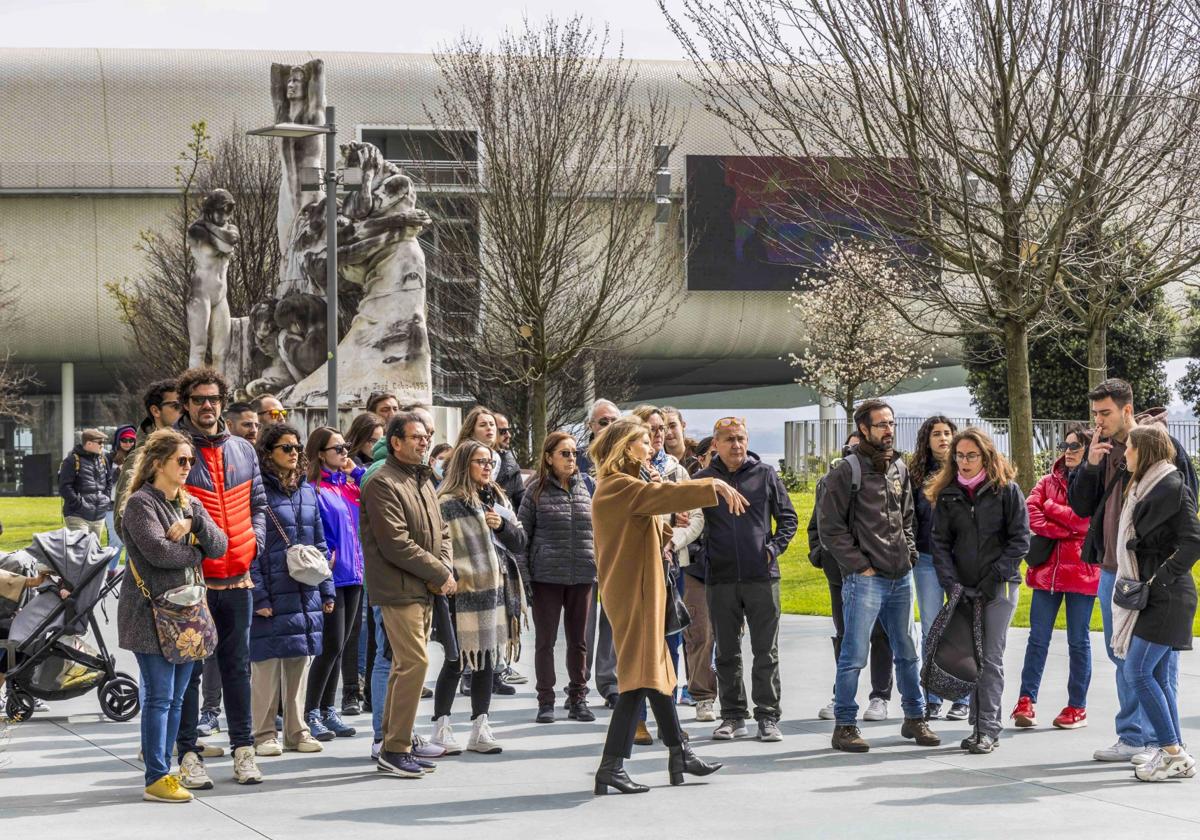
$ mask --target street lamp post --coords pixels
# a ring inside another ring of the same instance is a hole
[[[251,135],[294,139],[325,135],[325,167],[321,182],[325,188],[326,206],[326,269],[327,329],[328,426],[339,429],[337,389],[338,303],[337,242],[337,211],[336,194],[339,181],[336,169],[336,136],[335,107],[326,106],[325,125],[312,125],[296,123],[282,123],[246,132]]]

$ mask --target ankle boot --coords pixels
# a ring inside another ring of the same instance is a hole
[[[630,779],[623,766],[624,757],[604,755],[595,777],[594,795],[606,795],[610,786],[614,788],[623,794],[648,792],[649,787],[634,782]]]
[[[669,747],[669,754],[668,767],[671,785],[681,785],[684,781],[684,774],[699,776],[710,775],[723,767],[722,763],[707,763],[695,755],[688,743],[684,742],[680,747]]]

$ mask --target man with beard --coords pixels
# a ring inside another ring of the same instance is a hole
[[[842,571],[844,636],[839,655],[835,688],[835,725],[832,748],[849,752],[868,752],[869,746],[856,725],[858,710],[856,699],[860,671],[867,663],[872,629],[877,619],[882,622],[892,649],[904,715],[901,735],[923,746],[939,746],[940,740],[924,721],[925,705],[919,678],[919,661],[913,612],[913,568],[917,560],[914,530],[914,507],[907,468],[894,447],[895,420],[891,406],[880,400],[867,400],[856,408],[853,419],[861,441],[826,478],[819,514],[819,530],[822,543]]]

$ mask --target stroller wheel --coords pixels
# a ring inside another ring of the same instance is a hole
[[[35,700],[31,695],[20,689],[14,684],[9,683],[5,710],[9,719],[14,722],[20,722],[28,720],[32,715],[35,709]]]
[[[140,710],[140,702],[137,682],[125,673],[118,673],[115,677],[102,683],[98,690],[99,701],[102,712],[113,721],[121,722],[130,720],[137,715]]]

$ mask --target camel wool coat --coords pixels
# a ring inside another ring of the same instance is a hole
[[[593,500],[594,547],[602,602],[612,628],[617,658],[618,689],[622,692],[646,688],[670,695],[677,682],[668,657],[665,635],[666,587],[663,570],[663,527],[657,516],[717,505],[717,496],[712,480],[651,483],[622,472],[599,480]],[[670,539],[670,527],[665,536]]]

